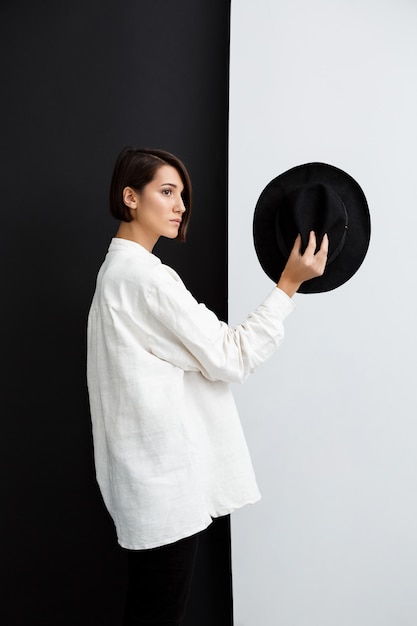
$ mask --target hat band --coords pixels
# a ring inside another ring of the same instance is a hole
[[[340,205],[342,206],[344,213],[344,225],[339,242],[334,248],[333,245],[330,241],[330,237],[334,239],[334,235],[327,233],[329,237],[329,249],[330,253],[327,260],[327,265],[330,265],[338,256],[342,251],[345,244],[346,239],[348,230],[348,214],[343,200],[339,197],[340,201]]]
[[[346,239],[348,230],[348,216],[343,202],[342,202],[346,215],[346,222],[341,240],[330,255],[327,260],[327,265],[330,265],[337,257],[341,252],[342,251],[345,244]]]

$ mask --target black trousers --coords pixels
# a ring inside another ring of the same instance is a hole
[[[128,585],[124,626],[180,626],[185,615],[198,546],[199,534],[190,537],[165,546],[153,549],[136,551],[128,550]]]

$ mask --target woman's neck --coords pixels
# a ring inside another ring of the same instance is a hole
[[[144,234],[137,226],[134,222],[121,222],[115,236],[117,238],[121,238],[129,240],[139,244],[151,253],[157,241],[154,237],[147,236],[145,232]]]

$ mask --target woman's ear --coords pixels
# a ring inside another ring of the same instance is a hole
[[[123,201],[126,206],[132,210],[136,210],[138,207],[138,196],[136,192],[130,187],[125,187],[123,190]]]

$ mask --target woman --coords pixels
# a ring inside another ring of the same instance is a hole
[[[88,321],[88,379],[97,479],[106,505],[114,521],[119,544],[128,551],[129,579],[125,625],[142,624],[179,625],[184,616],[199,534],[216,518],[259,499],[259,493],[229,383],[242,381],[274,352],[283,337],[283,320],[294,308],[291,298],[303,281],[324,273],[328,244],[326,235],[317,254],[314,232],[302,256],[298,237],[278,283],[260,306],[239,326],[230,328],[190,295],[177,274],[151,253],[160,236],[184,240],[191,212],[191,184],[185,165],[172,154],[159,150],[126,148],[118,156],[111,181],[110,202],[112,214],[120,223],[99,273]]]

